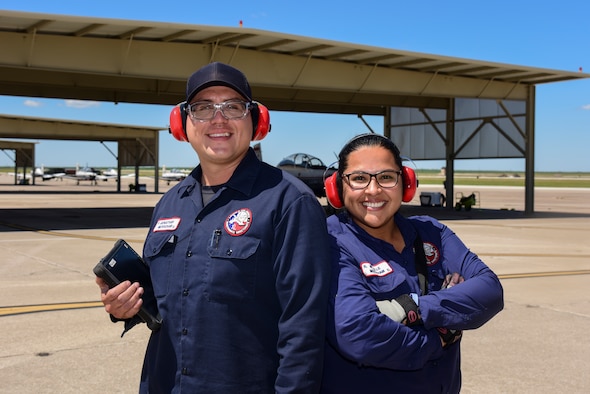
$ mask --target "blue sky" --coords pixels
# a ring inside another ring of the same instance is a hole
[[[243,20],[243,27],[358,44],[509,64],[576,72],[581,66],[586,74],[590,71],[590,2],[584,0],[540,1],[518,0],[498,0],[493,2],[424,0],[419,2],[394,0],[369,2],[300,0],[296,2],[275,0],[209,2],[205,1],[166,2],[162,1],[122,1],[2,0],[0,9],[43,13],[235,27]],[[535,171],[590,171],[590,79],[537,85]],[[356,116],[271,112],[272,133],[262,142],[263,159],[275,166],[283,157],[296,152],[306,152],[317,156],[328,164],[335,160],[335,155],[349,138],[368,129]],[[74,101],[0,96],[0,113],[15,115],[152,126],[166,128],[170,107],[90,102],[82,103]],[[54,166],[87,165],[105,167],[117,165],[114,157],[98,142],[42,141],[37,146],[37,165]],[[160,166],[190,168],[199,162],[188,144],[179,143],[162,131],[160,143]],[[457,162],[456,169],[483,170],[524,171],[524,160],[465,160]],[[382,117],[365,117],[367,121],[376,132],[382,131]],[[416,163],[418,168],[441,168],[442,162],[425,161]],[[11,166],[12,162],[6,153],[0,153],[0,166]],[[116,151],[114,142],[110,148]]]

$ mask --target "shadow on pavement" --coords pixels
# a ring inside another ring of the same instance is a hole
[[[583,213],[561,212],[556,211],[548,212],[535,212],[529,215],[523,211],[498,209],[487,209],[473,208],[469,211],[462,210],[457,212],[455,209],[449,209],[442,207],[434,207],[415,205],[407,205],[405,204],[401,206],[400,211],[405,217],[425,215],[433,217],[439,220],[455,220],[478,219],[484,219],[488,220],[499,219],[543,218],[579,218],[590,217],[590,213]],[[337,211],[329,206],[323,206],[327,215],[331,215]]]
[[[473,208],[469,211],[462,210],[458,211],[441,207],[435,207],[408,205],[402,205],[401,211],[405,216],[424,215],[431,216],[439,220],[454,220],[477,219],[509,219],[532,218],[578,218],[590,217],[590,213],[560,212],[556,211],[548,212],[534,212],[531,214],[527,214],[523,211],[499,209],[489,209]]]
[[[23,230],[27,231],[36,230],[69,230],[92,229],[149,227],[153,207],[119,207],[117,208],[40,208],[0,209],[0,232]]]
[[[145,207],[58,208],[26,208],[0,209],[0,232],[23,230],[27,231],[38,230],[54,231],[92,229],[126,228],[149,227],[153,206]],[[531,215],[526,215],[523,211],[509,210],[475,209],[458,211],[439,207],[427,207],[412,205],[403,205],[401,211],[405,216],[424,215],[431,216],[439,220],[455,220],[478,219],[494,220],[528,218],[581,218],[590,217],[590,213],[555,212],[536,212]],[[334,209],[330,207],[324,207],[327,215],[334,213]]]

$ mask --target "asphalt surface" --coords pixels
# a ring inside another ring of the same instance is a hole
[[[99,302],[99,293],[91,269],[119,238],[123,238],[140,251],[152,209],[162,195],[148,192],[153,185],[147,184],[147,193],[116,193],[112,180],[96,185],[51,181],[29,186],[15,186],[7,175],[0,176],[0,393],[136,393],[149,329],[144,325],[134,328],[121,339],[122,325],[111,323]],[[478,188],[479,202],[469,212],[419,206],[419,196],[403,208],[406,214],[428,214],[438,218],[452,228],[501,278],[505,293],[505,309],[482,328],[464,333],[462,345],[463,393],[590,393],[590,340],[590,294],[587,290],[590,277],[590,189],[537,189],[535,193],[535,214],[524,216],[524,190],[520,188]],[[424,186],[419,191],[442,191],[436,187]],[[457,191],[469,194],[474,190],[465,186]],[[169,187],[162,182],[160,192]]]

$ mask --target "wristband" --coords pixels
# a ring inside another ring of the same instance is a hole
[[[398,297],[394,300],[402,306],[406,313],[406,325],[409,326],[423,324],[419,311],[418,305],[414,301],[410,295],[406,294]]]

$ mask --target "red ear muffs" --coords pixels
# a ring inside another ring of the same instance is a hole
[[[403,189],[402,202],[410,202],[414,197],[418,186],[418,182],[414,169],[404,166],[402,168],[402,177]],[[337,172],[335,172],[323,181],[327,199],[330,205],[338,210],[344,206],[341,200],[337,182]]]
[[[269,112],[266,106],[256,102],[252,105],[256,107],[251,112],[253,117],[254,127],[254,131],[252,141],[259,141],[266,137],[267,134],[271,131],[270,116]]]
[[[177,105],[171,110],[169,122],[170,122],[169,131],[172,136],[176,139],[182,142],[189,142],[186,133],[186,102],[182,102]]]
[[[259,103],[253,103],[251,111],[253,122],[254,131],[252,139],[254,141],[259,141],[266,137],[266,135],[271,131],[270,119],[270,115],[267,107]],[[171,111],[169,120],[170,124],[169,129],[170,134],[172,134],[174,138],[182,142],[189,142],[186,133],[186,122],[187,118],[186,107],[186,102],[182,102],[174,107]]]
[[[405,166],[403,166],[402,169],[403,192],[402,199],[403,202],[410,202],[414,197],[418,186],[418,182],[417,177],[413,169]]]
[[[343,204],[340,198],[337,183],[337,177],[339,173],[335,172],[324,180],[324,186],[328,203],[337,210],[343,207]]]

